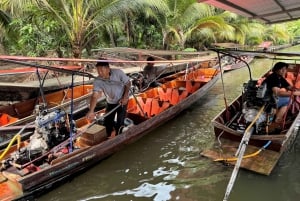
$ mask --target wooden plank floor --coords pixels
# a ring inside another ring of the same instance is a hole
[[[269,150],[262,150],[258,155],[248,158],[243,159],[240,167],[260,174],[266,175],[270,175],[270,174],[276,165],[281,155],[281,153]],[[239,142],[235,142],[223,139],[221,139],[222,143],[222,149],[218,146],[217,145],[200,153],[201,155],[209,158],[213,160],[219,159],[234,158],[235,153],[239,145]],[[260,147],[256,147],[254,146],[248,145],[245,152],[244,156],[254,153],[260,149]],[[229,164],[235,165],[236,161],[229,162],[225,162]]]

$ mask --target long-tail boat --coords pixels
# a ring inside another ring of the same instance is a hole
[[[266,97],[266,86],[261,83],[271,71],[268,71],[264,76],[256,80],[250,79],[244,86],[243,93],[238,97],[228,106],[215,117],[212,121],[214,132],[219,145],[203,151],[201,155],[211,158],[215,161],[219,161],[228,164],[237,164],[240,158],[240,167],[264,175],[269,175],[275,167],[281,156],[293,141],[299,132],[300,116],[299,112],[300,106],[299,97],[294,98],[293,102],[290,102],[285,121],[280,128],[276,127],[272,120],[274,120],[274,113],[270,108],[270,97]],[[286,78],[291,85],[299,89],[300,85],[298,80],[300,64],[289,64],[288,70]],[[243,154],[239,155],[242,146],[247,146]],[[285,53],[277,54],[285,56]]]
[[[92,91],[93,85],[78,85],[80,86],[75,86],[71,88],[64,89],[47,94],[43,96],[12,104],[3,106],[0,106],[0,127],[6,126],[19,125],[33,121],[35,118],[34,112],[37,105],[47,107],[47,109],[69,106],[71,102],[71,98],[73,97],[73,101],[77,107],[81,107],[88,104],[87,100],[90,96]]]
[[[228,61],[228,64],[226,64],[222,67],[225,73],[226,72],[234,70],[239,69],[246,66],[245,62],[246,63],[249,64],[253,61],[254,57],[249,55],[240,55],[238,59],[230,57],[228,58],[232,58]]]
[[[4,106],[0,106],[0,149],[7,145],[12,137],[22,129],[22,139],[26,138],[31,135],[35,127],[34,122],[39,112],[46,110],[50,112],[54,111],[58,109],[63,109],[67,113],[71,114],[71,108],[74,115],[88,108],[90,96],[91,96],[93,86],[89,84],[84,84],[82,85],[76,86],[64,89],[47,94],[46,95],[9,105]],[[102,99],[104,102],[104,97],[99,98],[99,103]]]
[[[166,122],[174,117],[194,103],[208,91],[216,82],[220,76],[220,71],[215,68],[193,68],[178,74],[168,78],[161,86],[149,89],[131,97],[128,104],[127,117],[125,122],[126,126],[122,133],[113,138],[107,138],[104,126],[98,123],[108,114],[101,115],[103,111],[97,112],[99,115],[96,122],[88,122],[86,118],[80,118],[75,121],[68,121],[68,118],[63,110],[56,110],[35,119],[36,130],[29,140],[23,141],[19,141],[19,135],[16,135],[6,149],[0,151],[1,168],[0,177],[0,200],[10,200],[24,198],[37,192],[53,187],[55,183],[61,181],[98,162],[119,150],[127,144],[132,143],[160,125]],[[12,146],[13,141],[18,141],[16,146]]]
[[[75,71],[84,71],[87,69],[83,66],[75,65],[56,65],[52,66],[53,70],[44,69],[31,66],[15,65],[11,65],[6,62],[1,62],[0,77],[0,100],[2,105],[11,102],[18,102],[27,100],[38,96],[40,92],[40,88],[43,87],[43,93],[45,94],[60,90],[69,87],[69,78],[66,78],[66,74],[60,74],[55,71],[55,69],[63,69]],[[77,79],[74,82],[73,86],[82,85],[83,83],[83,79]],[[92,82],[89,80],[85,80],[86,85]]]

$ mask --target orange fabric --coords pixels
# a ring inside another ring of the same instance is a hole
[[[8,116],[7,114],[3,113],[2,113],[0,117],[0,126],[4,126],[4,125],[8,124],[9,121]]]
[[[296,77],[293,72],[287,72],[286,77],[286,79],[290,85],[295,87],[296,89],[300,89],[300,75],[299,75]]]
[[[297,78],[295,85],[296,90],[297,89],[300,89],[300,75],[298,75]]]
[[[291,86],[293,86],[294,85],[295,77],[293,73],[291,72],[287,72],[286,77],[286,79]]]
[[[0,126],[4,126],[8,124],[12,123],[18,120],[18,118],[11,117],[11,116],[5,113],[1,113],[0,116]]]

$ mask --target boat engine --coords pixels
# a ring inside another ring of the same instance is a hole
[[[259,112],[259,111],[262,106],[266,106],[263,112],[258,118],[255,125],[256,127],[256,133],[263,133],[265,129],[267,122],[267,118],[272,112],[272,106],[273,108],[275,103],[273,103],[272,98],[267,92],[267,88],[266,84],[257,85],[257,80],[251,80],[247,82],[249,83],[245,83],[243,87],[244,87],[243,94],[243,109],[242,111],[245,122],[246,120],[246,125],[249,125],[255,118]]]
[[[267,92],[267,88],[266,84],[262,84],[258,86],[257,81],[258,80],[249,80],[248,83],[244,83],[243,100],[243,102],[246,102],[248,108],[249,107],[261,107],[267,103],[269,103],[271,98],[268,94]]]
[[[44,110],[38,114],[35,121],[35,129],[34,133],[30,137],[29,144],[19,150],[12,153],[9,158],[2,162],[2,167],[8,167],[12,164],[22,165],[31,161],[43,155],[49,150],[55,146],[66,140],[69,136],[70,131],[69,127],[69,123],[67,120],[67,115],[64,111],[60,110],[56,110],[52,112],[48,112]]]
[[[133,93],[137,93],[143,88],[144,82],[144,77],[142,73],[132,73],[128,76],[130,77],[131,85],[131,90]]]

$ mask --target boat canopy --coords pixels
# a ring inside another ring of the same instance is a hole
[[[199,3],[204,3],[226,10],[246,17],[250,19],[257,19],[266,23],[271,24],[285,22],[300,19],[300,7],[299,0],[277,1],[279,0],[249,0],[245,1],[237,0],[198,0]]]

